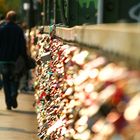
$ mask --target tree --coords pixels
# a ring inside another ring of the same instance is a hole
[[[20,0],[5,0],[5,4],[7,4],[8,8],[9,9],[10,9],[14,10],[18,12],[20,8]]]
[[[0,14],[5,14],[5,12],[6,12],[8,8],[6,4],[5,5],[5,0],[0,0]]]
[[[20,0],[0,0],[0,14],[5,14],[7,11],[12,10],[16,10],[14,11],[19,12],[20,8]]]

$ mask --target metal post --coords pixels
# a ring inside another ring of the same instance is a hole
[[[47,0],[47,16],[46,14],[47,21],[48,26],[50,23],[50,0]]]
[[[103,10],[104,0],[99,0],[98,3],[98,9],[97,20],[97,24],[99,24],[103,23],[103,12],[104,8]]]
[[[30,52],[31,44],[31,37],[30,36],[31,28],[35,26],[34,12],[33,5],[33,0],[29,0],[29,8],[28,13],[29,11],[28,15],[29,13],[28,22],[29,27],[28,40],[28,46]]]
[[[71,1],[67,0],[67,9],[68,7],[67,16],[67,24],[70,25],[70,2]]]
[[[54,0],[54,23],[52,24],[56,24],[56,0]]]
[[[43,25],[45,25],[46,21],[46,0],[43,0]]]

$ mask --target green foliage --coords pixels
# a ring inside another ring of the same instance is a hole
[[[8,11],[10,10],[14,10],[18,12],[20,8],[20,0],[0,0],[0,14],[4,14]]]
[[[19,9],[20,4],[20,0],[5,0],[5,1],[7,4],[9,9],[14,9],[12,10],[18,11]]]
[[[7,9],[7,5],[5,4],[5,0],[0,0],[0,14],[4,14]]]

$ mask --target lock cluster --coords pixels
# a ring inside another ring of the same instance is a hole
[[[35,105],[37,114],[38,128],[38,137],[43,140],[111,140],[118,137],[127,139],[129,139],[139,136],[138,130],[140,105],[139,101],[140,97],[139,95],[140,89],[140,74],[138,70],[131,70],[123,63],[112,62],[110,61],[96,50],[88,48],[81,48],[76,46],[65,44],[61,39],[55,38],[45,33],[39,35],[37,45],[38,51],[36,55],[36,59],[37,65],[35,73],[35,80],[34,84],[35,90]]]

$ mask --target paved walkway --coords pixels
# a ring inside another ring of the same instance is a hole
[[[38,140],[37,136],[37,127],[36,114],[34,111],[33,104],[34,100],[34,96],[30,94],[24,94],[20,93],[18,97],[18,108],[11,111],[6,110],[6,108],[4,100],[4,95],[1,89],[0,91],[0,140]]]

